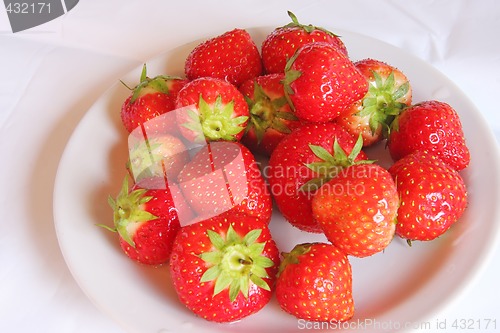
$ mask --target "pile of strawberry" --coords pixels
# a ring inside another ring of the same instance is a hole
[[[384,250],[394,237],[425,241],[436,239],[459,219],[467,205],[467,191],[459,172],[468,166],[470,158],[458,115],[449,104],[433,100],[412,104],[412,89],[406,76],[396,68],[375,58],[352,61],[341,38],[324,29],[299,23],[290,12],[292,23],[276,29],[265,38],[260,50],[245,30],[235,29],[201,43],[192,50],[185,62],[185,78],[166,76],[147,77],[145,66],[140,81],[122,107],[121,115],[124,126],[131,136],[147,133],[146,141],[131,151],[128,169],[139,168],[140,175],[133,173],[133,185],[126,179],[118,196],[108,200],[114,211],[114,226],[108,229],[118,232],[122,249],[132,260],[151,265],[168,264],[178,299],[197,315],[210,321],[227,322],[238,320],[262,309],[274,293],[282,309],[298,318],[315,321],[344,321],[353,317],[352,274],[348,256],[367,257]],[[328,243],[299,243],[288,253],[280,253],[269,229],[273,201],[289,224],[305,232],[325,234]],[[363,149],[374,144],[385,144],[395,163],[387,169],[368,159]],[[265,179],[254,154],[269,156]],[[181,108],[170,121],[151,121]],[[155,159],[161,163],[140,168],[146,159]],[[217,170],[226,170],[223,178],[214,178]],[[196,149],[190,150],[191,143],[201,143]]]

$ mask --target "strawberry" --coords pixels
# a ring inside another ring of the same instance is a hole
[[[366,159],[365,153],[361,151],[362,140],[355,141],[353,137],[342,127],[335,123],[311,123],[303,125],[292,132],[281,141],[271,155],[267,174],[271,192],[278,208],[287,221],[296,227],[302,230],[319,233],[321,229],[318,223],[313,219],[311,203],[312,196],[320,186],[328,181],[344,168]]]
[[[285,93],[297,117],[306,121],[323,122],[334,120],[352,104],[361,99],[368,92],[368,84],[365,78],[354,65],[351,60],[334,46],[323,42],[314,42],[303,46],[290,58],[285,67],[285,78],[284,83]]]
[[[235,29],[210,39],[200,44],[194,48],[188,56],[185,62],[185,73],[188,79],[192,80],[202,77],[212,77],[225,80],[237,86],[247,80],[262,74],[262,64],[260,55],[256,45],[247,31],[240,29]]]
[[[248,316],[260,310],[270,301],[277,271],[279,264],[279,252],[267,226],[259,222],[253,217],[231,214],[233,215],[220,216],[185,226],[180,230],[175,239],[170,260],[170,269],[172,280],[180,302],[197,315],[209,321],[222,322],[232,322]]]
[[[324,42],[333,45],[341,52],[347,56],[347,50],[340,37],[325,29],[320,27],[316,27],[310,24],[306,25],[300,24],[297,18],[292,12],[288,11],[288,14],[292,22],[284,26],[274,29],[265,39],[262,44],[262,60],[266,73],[283,73],[287,60],[293,56],[297,49],[306,44],[313,42]]]
[[[111,231],[118,232],[120,245],[125,254],[133,260],[148,265],[159,265],[168,261],[173,241],[176,234],[180,227],[180,219],[187,220],[191,219],[191,213],[190,209],[183,199],[179,190],[175,187],[167,187],[162,178],[154,178],[144,179],[137,183],[129,190],[127,178],[125,178],[121,190],[116,199],[109,197],[108,202],[114,212],[114,227],[101,226]]]
[[[396,161],[409,154],[417,150],[424,150],[431,151],[455,169],[459,171],[466,168],[470,161],[470,154],[466,144],[461,122],[459,117],[455,110],[447,103],[431,100],[433,101],[425,101],[414,105],[404,110],[398,118],[394,121],[388,143],[388,147],[392,158]]]
[[[396,234],[409,240],[420,240],[425,241],[435,239],[447,231],[461,216],[467,205],[467,192],[465,183],[458,172],[453,168],[445,163],[441,159],[431,152],[425,151],[417,151],[402,158],[388,169],[395,180],[400,198],[396,229]]]
[[[352,295],[352,270],[347,256],[334,245],[323,243],[306,243],[295,246],[290,253],[285,253],[279,268],[278,277],[276,281],[276,298],[282,309],[300,319],[324,322],[339,322],[349,320],[354,314],[354,303]]]
[[[207,141],[225,140],[228,141],[239,141],[243,135],[248,121],[249,115],[248,106],[243,96],[234,85],[220,79],[208,78],[201,78],[191,81],[187,84],[179,91],[176,102],[176,108],[188,107],[183,111],[178,111],[176,114],[181,133],[189,140],[202,142]]]
[[[245,135],[241,141],[254,152],[262,153],[269,156],[281,139],[288,134],[295,128],[299,126],[300,122],[292,112],[285,96],[282,81],[284,78],[284,74],[269,74],[245,81],[239,88],[245,97],[249,106],[250,116],[250,120]]]
[[[366,79],[370,85],[367,93],[362,100],[357,101],[348,108],[336,121],[347,128],[353,135],[358,136],[360,133],[363,137],[364,146],[368,146],[380,141],[388,136],[388,130],[395,117],[400,114],[403,108],[411,105],[412,97],[412,91],[407,77],[398,69],[388,64],[378,60],[372,59],[364,59],[354,63],[356,67]]]
[[[253,216],[261,222],[266,224],[270,221],[272,210],[272,200],[263,177],[253,155],[246,147],[238,142],[212,142],[200,149],[193,158],[180,172],[178,177],[179,185],[187,201],[201,217],[208,217],[230,212],[231,214],[237,212],[241,214]]]
[[[175,109],[175,103],[178,91],[187,83],[187,80],[176,77],[166,76],[161,75],[153,78],[147,77],[146,65],[144,65],[141,74],[140,83],[134,88],[129,88],[133,92],[125,101],[122,105],[121,112],[121,120],[126,130],[130,133],[139,126],[152,119]],[[161,128],[153,128],[154,132],[170,131],[173,129],[165,122]]]
[[[168,134],[158,134],[151,137],[143,138],[139,138],[134,135],[129,136],[129,168],[135,180],[137,181],[143,178],[160,177],[165,177],[172,181],[176,180],[178,174],[183,167],[189,160],[189,154],[186,146],[178,137]]]
[[[360,257],[370,256],[385,249],[394,237],[396,223],[396,217],[399,201],[397,189],[391,175],[387,170],[376,164],[357,164],[344,169],[331,180],[323,185],[314,195],[312,199],[312,209],[314,218],[320,225],[328,240],[349,255]]]

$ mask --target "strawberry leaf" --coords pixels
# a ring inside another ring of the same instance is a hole
[[[297,121],[298,119],[296,115],[290,112],[286,112],[278,111],[275,114],[276,118],[292,121]],[[285,101],[286,103],[286,98]]]
[[[142,69],[140,78],[140,82],[142,82],[146,81],[147,77],[147,69],[146,64],[143,64],[143,68]]]
[[[250,286],[249,282],[251,281],[248,279],[242,279],[238,282],[240,282],[240,287],[238,291],[242,293],[245,298],[248,298],[248,294]],[[236,294],[233,299],[234,300],[237,296],[237,294]],[[231,291],[230,293],[230,300],[231,298]]]
[[[318,178],[314,178],[308,181],[299,188],[299,191],[306,192],[313,192],[318,190],[323,184],[327,182],[327,181],[324,180],[327,178],[316,177]]]
[[[406,82],[398,87],[392,96],[395,101],[401,98],[407,94],[409,90],[409,83],[407,80]]]
[[[270,288],[267,282],[266,282],[261,278],[254,274],[250,276],[250,280],[256,285],[261,288],[265,290],[270,291]]]
[[[254,243],[250,245],[249,246],[248,248],[251,252],[256,253],[262,253],[265,247],[266,242],[261,242],[263,243]]]
[[[154,79],[150,80],[149,85],[151,87],[157,91],[162,93],[165,94],[169,94],[170,92],[169,88],[167,84],[167,83],[163,77],[157,77]]]
[[[219,262],[221,259],[221,253],[218,251],[213,251],[211,252],[207,252],[200,254],[200,258],[206,262],[211,264],[215,264]]]
[[[334,163],[336,162],[336,157],[332,156],[327,150],[320,146],[310,144],[309,147],[316,156],[325,162]],[[335,144],[339,147],[337,141],[338,140],[335,140]],[[342,148],[340,150],[343,152]],[[335,149],[334,147],[334,151],[335,153]]]
[[[262,230],[260,229],[256,229],[249,232],[244,236],[243,241],[245,244],[245,245],[249,246],[255,242],[260,236],[262,232]]]
[[[232,123],[235,125],[241,125],[245,123],[248,119],[250,117],[246,116],[240,116],[238,117],[232,118]],[[238,130],[238,134],[240,131],[242,130]]]
[[[200,280],[200,282],[208,282],[213,280],[217,278],[220,274],[220,268],[217,266],[213,266],[208,269],[205,272],[202,276]]]
[[[242,286],[241,280],[236,280],[235,282],[230,284],[229,287],[229,297],[231,302],[234,302],[236,298],[241,290]],[[248,289],[244,291],[242,291],[244,297],[248,297]],[[247,284],[248,286],[248,281]]]
[[[233,280],[226,270],[220,270],[220,272],[215,281],[214,291],[213,294],[214,296],[221,292],[221,291],[225,289],[231,284],[237,284],[239,280]],[[235,297],[230,297],[232,302],[233,300],[234,302]]]
[[[215,248],[219,250],[223,249],[225,243],[224,239],[220,236],[220,234],[211,230],[207,230],[208,238],[209,236],[210,241]]]
[[[288,126],[277,118],[274,118],[271,127],[274,129],[282,133],[288,134],[292,132],[291,131]]]
[[[241,242],[241,239],[235,231],[231,224],[230,225],[227,232],[226,237],[226,243],[229,244],[235,244]]]
[[[254,262],[257,267],[258,266],[265,268],[273,267],[274,266],[274,262],[272,260],[265,256],[259,256],[254,259]],[[264,276],[264,274],[258,276],[264,277],[267,277],[267,270]],[[252,271],[254,271],[253,269]]]

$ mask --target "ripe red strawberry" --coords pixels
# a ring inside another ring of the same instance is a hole
[[[187,80],[175,77],[159,75],[153,78],[147,77],[146,68],[144,64],[139,84],[132,89],[132,93],[125,101],[122,106],[121,113],[121,120],[126,130],[130,133],[140,125],[152,119],[175,109],[175,103],[178,91],[187,83]],[[150,130],[155,132],[170,131],[173,129],[166,124],[161,128],[151,128]]]
[[[109,197],[108,202],[114,212],[114,227],[110,228],[104,225],[99,225],[111,231],[118,232],[120,245],[125,254],[133,260],[148,265],[159,265],[168,261],[173,241],[180,226],[180,219],[187,221],[191,219],[192,214],[189,207],[183,199],[179,190],[175,187],[167,187],[162,178],[156,178],[144,179],[137,183],[129,190],[127,178],[125,178],[121,190],[116,199]]]
[[[165,177],[171,181],[175,181],[179,172],[189,160],[189,153],[186,147],[179,137],[168,134],[158,134],[151,137],[144,138],[133,135],[129,136],[129,168],[134,179],[137,181],[143,178],[160,177]]]
[[[222,322],[230,322],[235,321],[255,313],[261,309],[270,301],[275,281],[276,272],[279,265],[279,252],[267,226],[259,222],[255,218],[233,214],[234,215],[219,216],[183,227],[175,238],[170,261],[170,270],[173,283],[179,299],[186,307],[199,316],[209,321]]]
[[[396,183],[400,199],[396,229],[396,234],[409,240],[432,240],[446,232],[461,216],[467,205],[467,190],[463,180],[458,172],[431,152],[423,151],[416,151],[397,161],[389,170]]]
[[[180,187],[187,201],[195,211],[202,217],[209,217],[230,212],[236,212],[254,217],[264,224],[269,223],[272,212],[272,200],[263,177],[253,155],[246,147],[238,142],[212,142],[200,149],[189,163],[180,172],[178,178]]]
[[[260,55],[256,45],[247,31],[240,29],[234,29],[216,37],[210,39],[196,46],[188,56],[185,63],[185,71],[187,78],[191,80],[202,77],[213,77],[225,80],[237,86],[247,80],[262,74],[262,64]]]
[[[353,135],[358,136],[360,133],[363,137],[364,146],[368,146],[380,141],[388,136],[388,131],[391,124],[395,117],[399,115],[404,107],[411,105],[412,97],[412,89],[406,76],[398,69],[386,63],[373,59],[364,59],[354,63],[356,67],[368,81],[369,87],[367,94],[360,100],[351,105],[337,120],[337,121],[349,130]]]
[[[177,122],[184,137],[192,141],[215,141],[219,140],[234,141],[239,141],[243,135],[248,121],[249,115],[248,106],[243,96],[234,85],[219,79],[206,77],[194,80],[185,85],[178,94],[175,107],[179,108],[191,106],[196,106],[193,108],[187,108],[183,111],[177,111]]]
[[[271,155],[267,174],[271,192],[278,208],[287,221],[301,230],[319,233],[321,229],[318,223],[313,219],[311,203],[312,197],[319,187],[331,179],[344,168],[366,159],[365,153],[361,151],[362,139],[357,141],[342,127],[335,123],[312,123],[303,125],[292,132],[281,141]]]
[[[349,255],[360,257],[367,257],[381,251],[387,247],[393,238],[396,225],[396,217],[399,201],[396,185],[387,170],[376,164],[357,164],[344,169],[331,180],[323,185],[312,198],[312,206],[313,216],[320,225],[328,240]]]
[[[461,122],[459,117],[455,110],[448,104],[440,101],[426,101],[414,105],[404,110],[396,120],[390,134],[388,145],[391,157],[396,161],[409,154],[417,150],[425,150],[432,151],[446,163],[459,171],[467,167],[470,161],[470,154],[466,144]]]
[[[347,50],[340,37],[325,29],[320,27],[316,27],[310,24],[306,25],[300,24],[294,14],[288,11],[288,14],[292,22],[282,27],[278,27],[270,34],[266,37],[262,44],[262,60],[266,73],[283,73],[287,60],[293,56],[297,49],[306,44],[313,42],[324,42],[332,45],[338,48],[338,50],[347,56]]]
[[[347,256],[334,245],[322,243],[314,243],[310,244],[299,244],[289,253],[284,254],[284,258],[280,266],[276,286],[276,297],[282,309],[300,319],[324,322],[339,322],[349,320],[354,314],[354,303],[352,295],[352,270]]]
[[[332,45],[321,42],[315,42],[302,46],[289,60],[285,68],[285,78],[284,83],[285,93],[297,117],[304,120],[314,122],[324,122],[334,120],[356,101],[361,100],[368,90],[368,83],[349,58]]]
[[[282,82],[284,78],[284,73],[278,74],[269,74],[245,81],[239,88],[245,97],[249,106],[250,118],[245,135],[241,141],[254,152],[270,155],[280,140],[301,124],[292,112],[286,99]]]

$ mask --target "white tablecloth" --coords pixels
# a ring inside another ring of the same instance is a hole
[[[58,163],[66,143],[81,118],[96,99],[123,74],[161,52],[195,39],[212,36],[237,27],[276,26],[288,23],[287,10],[293,11],[302,22],[353,31],[383,40],[406,50],[433,65],[456,83],[489,121],[497,139],[500,140],[500,113],[498,109],[498,95],[500,91],[500,44],[497,39],[500,28],[500,3],[495,0],[457,0],[439,1],[423,0],[377,1],[271,1],[267,0],[233,1],[83,0],[64,16],[32,29],[14,34],[10,30],[6,12],[0,7],[0,223],[0,332],[123,332],[123,328],[98,310],[79,288],[66,266],[59,248],[53,224],[52,193]],[[457,301],[435,315],[435,320],[495,318],[500,329],[499,299],[500,253],[497,249],[484,270]],[[459,331],[448,326],[449,333]]]

